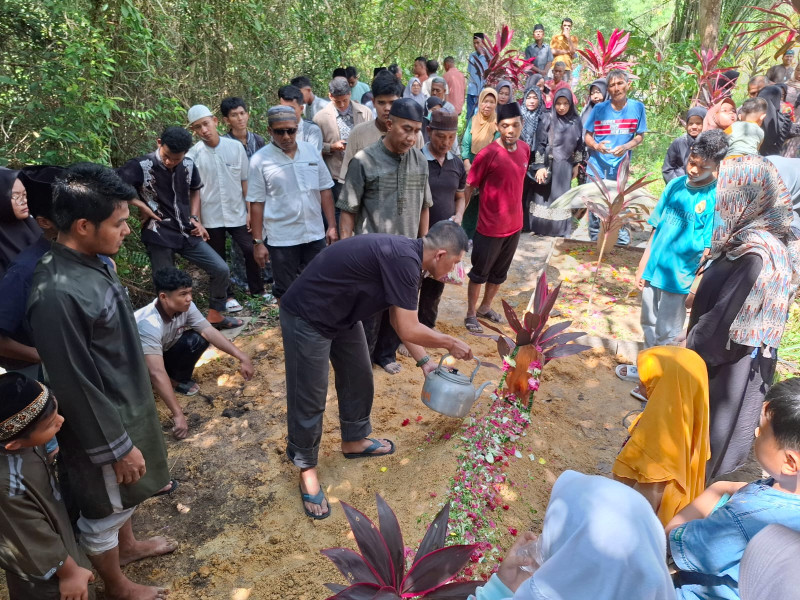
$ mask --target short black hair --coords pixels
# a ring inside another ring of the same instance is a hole
[[[754,98],[749,98],[743,102],[739,110],[739,114],[743,116],[748,115],[766,113],[768,109],[767,101],[761,97],[756,97]]]
[[[171,292],[180,289],[193,287],[193,282],[192,278],[188,273],[173,266],[158,269],[153,275],[153,280],[155,288],[157,294],[163,292]]]
[[[358,72],[355,66],[347,66],[345,69],[346,76],[348,79],[352,77],[358,77]]]
[[[766,85],[767,81],[767,78],[763,75],[758,75],[751,77],[751,78],[748,82],[748,87],[752,85],[762,84]]]
[[[450,255],[456,255],[467,251],[469,241],[466,232],[461,226],[450,220],[440,221],[431,226],[424,238],[424,244],[430,247],[446,249]]]
[[[690,149],[691,153],[705,160],[710,160],[718,164],[724,158],[728,150],[728,146],[729,142],[728,137],[722,130],[715,129],[702,132],[696,139]]]
[[[79,163],[68,168],[64,176],[56,180],[53,186],[53,198],[52,219],[60,232],[69,232],[74,222],[80,219],[86,219],[96,227],[111,216],[120,205],[136,198],[137,194],[135,188],[121,179],[114,170],[106,166],[93,163]]]
[[[306,76],[299,76],[292,79],[290,83],[294,86],[300,89],[307,87],[312,87],[310,79]]]
[[[237,108],[244,108],[245,112],[248,112],[248,106],[244,99],[237,97],[228,97],[223,99],[220,105],[220,112],[223,117],[228,117],[229,113],[233,110]]]
[[[176,153],[184,153],[188,151],[193,144],[192,134],[185,128],[177,126],[170,126],[163,131],[160,137],[161,144],[167,146],[170,151]]]
[[[304,104],[303,94],[299,88],[293,85],[285,85],[278,89],[278,98],[287,101],[295,101],[302,107]]]
[[[773,385],[767,393],[765,399],[766,405],[765,412],[768,417],[779,448],[800,451],[800,378],[793,377]]]
[[[434,59],[429,59],[431,60],[426,61],[426,70],[429,75],[430,75],[438,71],[439,65],[438,61]]]
[[[373,79],[379,73],[383,71],[387,71],[387,68],[384,66],[379,66],[381,67],[377,67],[373,68]]]
[[[454,64],[455,62],[455,58],[452,56],[448,56],[444,58],[444,64]]]
[[[393,63],[388,66],[387,70],[391,73],[396,76],[399,73],[400,69],[397,63]]]
[[[566,22],[573,24],[572,18],[566,17],[564,18],[563,18],[561,22],[562,26]]]
[[[423,56],[418,56],[415,60],[414,62],[416,63],[417,62],[427,63],[427,57]]]
[[[404,87],[397,79],[396,76],[387,71],[380,71],[372,81],[371,90],[374,99],[379,96],[392,96],[403,97]]]
[[[341,77],[347,77],[346,73],[346,69],[341,67],[333,70],[332,78]]]

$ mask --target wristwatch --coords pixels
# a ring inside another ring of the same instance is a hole
[[[256,245],[263,244],[263,239],[255,238],[253,240],[253,245],[256,246]]]
[[[199,223],[200,221],[199,217],[196,215],[190,215],[189,218],[190,220],[194,220]]]

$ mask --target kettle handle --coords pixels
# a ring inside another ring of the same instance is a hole
[[[475,376],[481,365],[481,361],[477,357],[473,357],[477,364],[470,377],[470,382],[472,382]],[[441,367],[443,362],[446,358],[452,355],[448,353],[443,356],[442,357],[437,367],[437,371]]]

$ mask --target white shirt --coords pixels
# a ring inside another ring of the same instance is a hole
[[[211,326],[192,301],[188,311],[181,313],[176,313],[170,320],[162,310],[160,310],[157,298],[152,302],[134,312],[144,355],[161,355],[172,347],[188,329],[193,329],[199,333]]]
[[[247,218],[247,211],[242,192],[242,181],[247,181],[249,172],[247,155],[243,145],[236,140],[220,136],[218,145],[214,149],[201,140],[186,153],[191,158],[199,172],[203,185],[200,191],[201,197],[201,220],[204,228],[236,227],[245,226]]]
[[[333,188],[334,183],[319,151],[309,142],[297,141],[297,148],[293,160],[271,142],[251,157],[247,202],[264,202],[264,227],[263,234],[270,246],[293,246],[323,239],[325,234],[321,210],[321,190]]]

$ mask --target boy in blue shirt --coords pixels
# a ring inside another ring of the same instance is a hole
[[[766,526],[775,523],[800,532],[800,378],[792,378],[775,385],[767,393],[754,446],[755,457],[769,478],[751,483],[719,481],[713,484],[677,515],[667,526],[670,552],[679,571],[676,583],[678,600],[739,600],[738,586],[740,561],[749,541]]]

